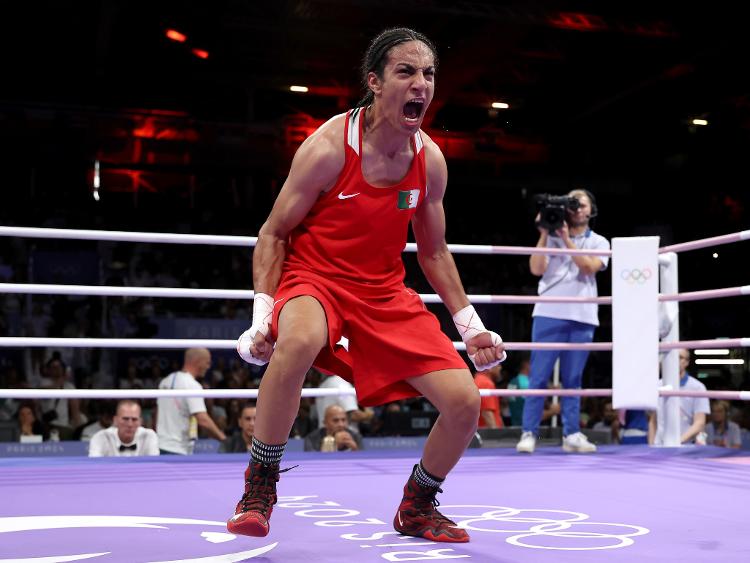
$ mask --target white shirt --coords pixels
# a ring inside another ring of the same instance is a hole
[[[185,455],[192,454],[194,442],[197,438],[197,423],[194,414],[207,411],[203,397],[194,397],[190,398],[158,398],[157,432],[159,441],[159,446],[162,450]],[[178,371],[167,376],[159,383],[159,389],[180,389],[203,390],[201,386],[189,372]]]
[[[538,292],[539,296],[594,297],[598,296],[596,279],[595,274],[588,275],[582,274],[570,255],[550,255],[547,267],[538,285]],[[598,303],[537,303],[534,308],[532,316],[539,316],[557,319],[572,320],[596,326],[599,326],[598,313]],[[610,244],[607,239],[588,229],[585,233],[571,237],[576,247],[580,249],[603,250],[610,250]],[[550,235],[547,240],[547,248],[566,248],[562,238]],[[603,263],[602,271],[607,268],[609,260],[608,256],[597,256]]]
[[[122,456],[148,456],[159,455],[159,447],[157,435],[153,430],[140,427],[136,430],[135,436],[133,442],[129,444],[123,444],[118,435],[118,429],[113,426],[95,433],[91,440],[89,448],[89,457]],[[131,446],[135,444],[135,450],[126,449],[121,451],[120,446]]]
[[[340,396],[333,396],[317,397],[315,402],[319,428],[324,426],[324,420],[325,410],[331,405],[337,404],[343,408],[346,413],[358,409],[357,398],[353,395],[342,395]],[[324,379],[318,388],[325,389],[354,389],[353,385],[337,375],[333,375]]]
[[[709,399],[705,397],[679,397],[680,409],[680,434],[683,435],[692,424],[695,413],[703,413],[710,415],[710,406]],[[657,406],[657,431],[654,441],[656,445],[663,445],[664,441],[664,428],[666,401],[666,397],[660,397]],[[688,375],[684,384],[680,383],[680,390],[701,391],[706,391],[705,385],[692,376]],[[663,381],[661,378],[658,384],[660,388],[663,384]]]

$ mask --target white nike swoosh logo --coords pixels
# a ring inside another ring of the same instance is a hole
[[[344,195],[343,191],[338,194],[338,199],[343,200],[347,199],[360,195],[359,191],[358,193],[357,193],[346,195]]]

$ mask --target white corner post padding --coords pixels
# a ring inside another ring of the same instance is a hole
[[[659,332],[658,327],[658,290],[659,270],[658,255],[659,237],[620,237],[612,240],[612,287],[613,397],[613,408],[656,410],[658,399]]]

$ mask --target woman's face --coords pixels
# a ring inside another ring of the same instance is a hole
[[[20,425],[29,425],[35,423],[35,415],[30,407],[21,407],[18,414]]]

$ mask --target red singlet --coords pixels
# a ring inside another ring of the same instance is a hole
[[[319,198],[299,226],[291,233],[279,287],[274,298],[273,337],[277,336],[279,311],[290,299],[303,295],[314,296],[324,308],[328,322],[329,344],[317,357],[314,365],[325,372],[337,374],[355,384],[362,405],[380,404],[419,394],[404,379],[443,369],[467,367],[441,330],[438,321],[424,306],[418,295],[403,285],[404,269],[401,255],[406,243],[409,222],[425,196],[427,183],[423,140],[419,132],[411,137],[414,158],[404,178],[393,186],[382,188],[372,186],[364,178],[361,170],[362,138],[365,108],[358,108],[347,113],[345,124],[345,164],[334,186]],[[348,351],[338,343],[343,335],[349,340]]]

